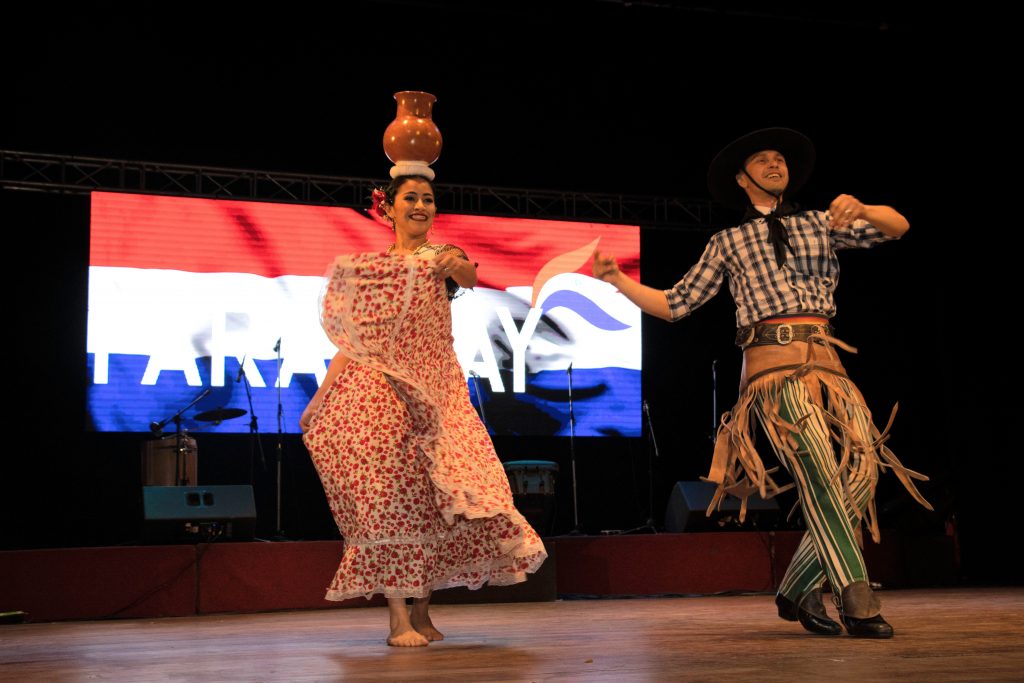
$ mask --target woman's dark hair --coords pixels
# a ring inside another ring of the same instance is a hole
[[[432,181],[424,176],[416,175],[403,175],[395,178],[385,187],[383,188],[388,204],[394,207],[395,196],[400,187],[407,181],[412,180],[416,180],[426,182],[430,187],[432,193],[434,190]]]

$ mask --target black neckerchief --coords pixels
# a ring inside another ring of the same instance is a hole
[[[739,170],[759,189],[775,198],[776,204],[772,211],[764,215],[751,204],[746,208],[743,218],[743,222],[751,221],[757,218],[765,218],[769,229],[769,239],[773,247],[777,264],[780,269],[787,263],[787,250],[791,250],[786,229],[780,218],[800,212],[800,206],[794,202],[788,202],[781,199],[782,194],[770,192],[762,186],[747,172],[744,167]]]
[[[752,205],[748,206],[741,221],[748,222],[761,217],[766,220],[769,231],[769,240],[773,247],[777,265],[781,268],[787,261],[787,250],[791,249],[788,239],[787,229],[780,218],[801,212],[801,207],[794,202],[782,201],[769,214],[763,214]]]

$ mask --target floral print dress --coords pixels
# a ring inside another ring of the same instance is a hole
[[[453,349],[450,306],[444,284],[431,274],[427,260],[411,255],[358,254],[338,257],[331,269],[322,303],[322,326],[343,355],[351,359],[325,395],[304,439],[322,482],[333,515],[344,540],[343,558],[325,598],[333,601],[381,593],[387,597],[423,597],[433,590],[459,586],[506,585],[524,581],[527,573],[536,571],[547,555],[540,538],[513,505],[508,481],[489,437],[470,402],[467,385]]]

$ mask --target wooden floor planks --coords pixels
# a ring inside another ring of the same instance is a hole
[[[894,626],[897,636],[891,641],[868,641],[846,637],[815,637],[776,616],[771,595],[659,599],[601,600],[485,605],[436,605],[433,619],[448,639],[425,648],[403,649],[385,647],[387,613],[384,608],[288,612],[161,619],[0,625],[0,681],[131,681],[137,683],[161,681],[495,681],[859,680],[944,681],[1024,680],[1024,588],[958,589],[883,592],[884,615]]]

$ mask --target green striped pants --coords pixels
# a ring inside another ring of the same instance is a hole
[[[839,463],[825,408],[815,402],[802,381],[787,378],[770,396],[778,406],[779,416],[791,424],[800,424],[800,431],[792,435],[798,444],[797,449],[783,448],[772,440],[772,448],[795,482],[807,530],[780,585],[779,592],[796,603],[808,591],[822,586],[826,577],[836,595],[844,587],[855,582],[869,580],[858,541],[860,521],[871,497],[878,474],[875,460],[852,448],[848,466],[839,471]],[[847,408],[850,414],[846,417],[861,444],[871,444],[871,418],[866,406],[851,403]],[[765,401],[758,401],[755,406],[759,420],[765,425]],[[858,393],[848,379],[842,378],[841,382],[852,397]],[[840,434],[839,439],[850,438]]]

